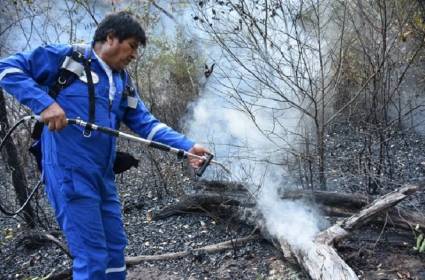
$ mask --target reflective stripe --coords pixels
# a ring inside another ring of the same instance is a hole
[[[8,68],[4,70],[0,73],[0,82],[7,74],[16,73],[24,73],[21,69],[17,68]]]
[[[107,268],[105,272],[107,274],[109,273],[122,272],[126,270],[126,265],[123,265],[125,266],[114,268]]]
[[[148,140],[152,140],[155,135],[160,129],[165,128],[168,126],[163,123],[159,123],[161,124],[156,125],[150,132],[147,138]]]
[[[84,71],[84,66],[80,63],[76,61],[69,56],[66,56],[66,57],[61,67],[61,68],[66,69],[74,73],[79,77],[83,75]]]

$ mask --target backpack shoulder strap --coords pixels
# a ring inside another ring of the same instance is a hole
[[[61,90],[65,89],[67,87],[71,84],[78,78],[82,76],[85,76],[87,80],[88,93],[89,101],[89,116],[88,123],[95,123],[95,89],[91,72],[91,57],[92,49],[90,45],[86,44],[72,44],[72,52],[70,56],[66,56],[59,70],[58,78],[54,84],[50,87],[49,94],[52,98],[56,99]],[[84,135],[88,137],[90,136],[90,132],[87,127],[84,131]]]
[[[62,64],[58,70],[58,74],[55,82],[50,86],[48,94],[55,100],[60,92],[74,82],[77,78],[83,75],[84,69],[84,60],[86,60],[86,54],[91,47],[85,44],[72,44],[72,53],[64,58]],[[32,139],[39,139],[41,135],[44,125],[42,123],[36,122],[31,135]]]
[[[62,64],[58,70],[58,76],[55,83],[50,87],[49,94],[52,98],[56,98],[60,91],[72,84],[76,79],[84,74],[84,65],[87,59],[87,53],[91,53],[91,49],[90,45],[84,44],[72,44],[72,53],[64,58],[64,60]]]

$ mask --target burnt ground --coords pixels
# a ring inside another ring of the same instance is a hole
[[[150,221],[148,213],[173,203],[183,193],[183,189],[192,183],[190,175],[186,177],[184,165],[175,161],[174,157],[158,153],[152,154],[129,145],[129,150],[136,150],[136,156],[144,160],[138,169],[133,169],[122,176],[116,178],[122,198],[124,217],[129,243],[127,250],[128,256],[158,254],[182,251],[190,251],[195,248],[245,236],[251,233],[253,229],[247,226],[216,219],[203,214],[184,214],[157,221]],[[216,254],[192,254],[185,258],[169,261],[146,262],[128,269],[128,279],[302,279],[309,279],[298,266],[285,259],[271,244],[263,240],[256,240],[239,247]],[[339,253],[362,279],[425,279],[425,254],[419,254],[412,249],[415,244],[413,232],[394,229],[389,221],[385,227],[367,225],[355,231],[349,239],[343,241],[338,247]],[[70,266],[70,259],[53,243],[29,244],[22,241],[23,226],[20,218],[10,219],[0,215],[1,232],[0,237],[0,279],[36,279],[52,272],[62,271]],[[329,176],[330,188],[345,192],[366,191],[367,187],[363,178],[356,173],[357,163],[353,160],[362,148],[362,138],[354,138],[352,132],[345,126],[334,128],[334,132],[328,136],[329,154]],[[392,170],[392,177],[388,182],[405,182],[412,178],[423,178],[425,155],[425,140],[413,134],[393,138],[390,148],[394,162]],[[51,212],[40,194],[38,214],[39,218],[39,230],[57,231],[57,227],[51,216]],[[425,209],[424,193],[414,196],[403,203],[404,207],[423,213]],[[382,195],[391,189],[391,184],[382,184],[376,196]],[[63,241],[63,237],[59,233],[58,238]]]
[[[352,237],[342,242],[339,246],[339,253],[350,266],[355,269],[356,273],[363,279],[416,279],[420,280],[425,279],[425,256],[412,250],[414,243],[412,240],[412,234],[407,232],[397,230],[389,226],[384,229],[374,226],[369,225],[355,231]]]

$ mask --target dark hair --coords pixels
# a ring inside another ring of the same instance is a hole
[[[99,24],[95,32],[93,40],[95,42],[105,42],[107,38],[107,35],[112,33],[113,36],[119,39],[120,42],[126,39],[130,38],[134,38],[139,41],[140,44],[144,46],[146,45],[146,36],[144,30],[130,12],[124,11],[119,12],[110,14],[105,17]]]

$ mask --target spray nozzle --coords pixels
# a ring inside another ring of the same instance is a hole
[[[206,154],[205,159],[201,167],[196,171],[196,175],[200,177],[202,176],[205,171],[207,166],[209,165],[212,160],[214,156],[213,154]]]

